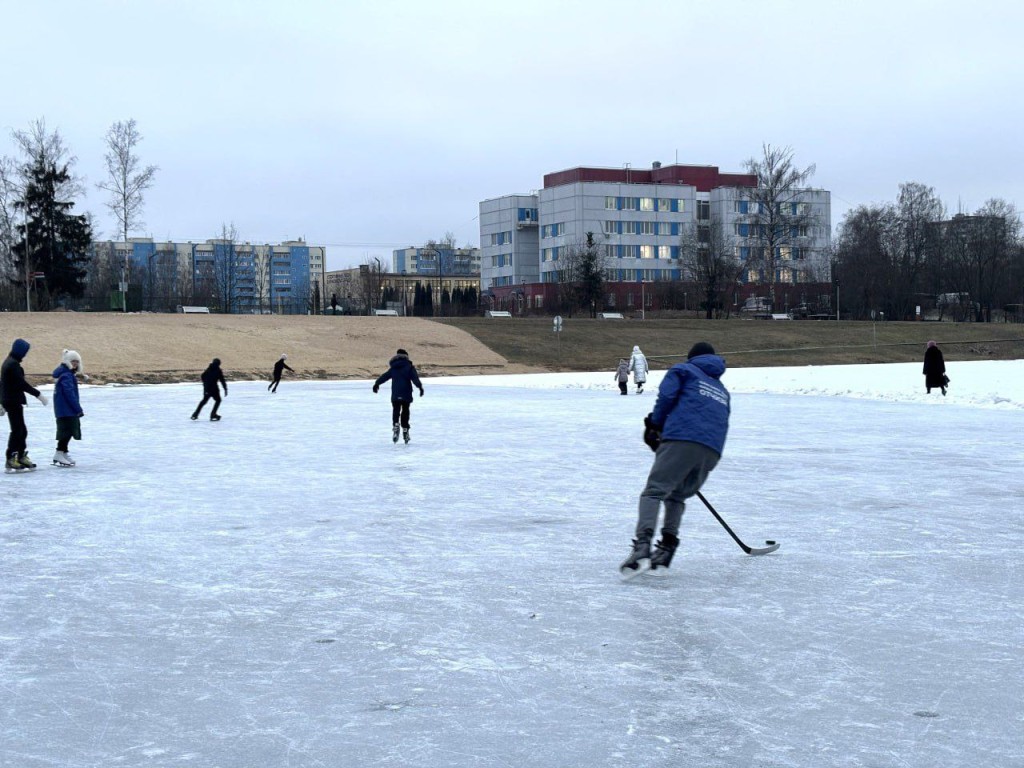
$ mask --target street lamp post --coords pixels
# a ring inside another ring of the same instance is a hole
[[[641,317],[642,321],[645,320],[645,286],[646,280],[642,278],[641,283],[641,293],[642,291],[641,300]]]

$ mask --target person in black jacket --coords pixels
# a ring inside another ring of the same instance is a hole
[[[223,386],[224,396],[228,395],[228,388],[222,371],[220,367],[221,363],[220,358],[214,358],[210,364],[201,376],[204,390],[204,396],[192,415],[191,420],[197,420],[202,409],[211,398],[215,401],[210,417],[210,421],[218,421],[222,418],[218,414],[218,410],[221,403],[221,399],[218,387],[218,383]]]
[[[18,471],[37,467],[29,457],[27,451],[27,440],[28,432],[24,417],[24,407],[27,403],[26,393],[35,397],[45,406],[48,402],[47,397],[27,383],[21,363],[31,347],[28,341],[18,338],[13,343],[10,353],[0,368],[0,414],[6,412],[10,429],[6,452],[5,470]]]
[[[940,388],[943,396],[946,396],[946,388],[949,381],[945,374],[945,368],[943,355],[935,341],[928,341],[924,358],[923,373],[926,379],[926,391],[929,395],[932,388]]]
[[[373,392],[377,393],[381,385],[390,379],[392,383],[391,402],[392,402],[393,442],[397,443],[399,435],[399,426],[401,425],[403,439],[407,445],[410,441],[410,408],[413,398],[413,384],[419,389],[420,397],[424,396],[424,390],[415,367],[404,349],[398,349],[396,353],[389,361],[389,369],[377,378],[373,386]]]
[[[272,382],[268,386],[269,391],[276,393],[284,369],[294,372],[295,371],[286,364],[287,354],[282,354],[280,358],[274,365]]]

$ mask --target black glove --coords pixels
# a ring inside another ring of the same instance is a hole
[[[373,393],[378,393],[379,389],[379,385],[375,384],[374,384],[372,388]]]
[[[645,443],[650,447],[652,451],[657,451],[661,441],[661,431],[656,426],[652,420],[649,413],[644,419],[644,423],[645,429],[643,439]]]
[[[424,395],[424,390],[421,386],[419,389],[420,397],[422,398]]]

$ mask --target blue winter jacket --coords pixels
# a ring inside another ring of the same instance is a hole
[[[724,359],[716,355],[709,354],[698,356],[672,367],[666,374],[660,386],[657,400],[650,418],[661,431],[662,440],[687,441],[703,444],[721,455],[727,435],[730,412],[730,394],[719,380],[726,368]]]
[[[381,385],[390,379],[392,384],[391,401],[396,402],[413,402],[413,384],[422,391],[422,386],[415,367],[407,355],[396,355],[389,360],[389,369],[376,380],[374,386],[375,391]]]
[[[83,412],[80,403],[78,391],[78,383],[74,371],[62,363],[51,375],[56,379],[53,397],[54,414],[58,418],[81,416]]]

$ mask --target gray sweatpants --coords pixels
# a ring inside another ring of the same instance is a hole
[[[684,501],[699,490],[720,459],[720,455],[710,448],[699,443],[684,441],[663,441],[657,450],[654,463],[650,471],[647,484],[639,499],[636,535],[640,537],[645,530],[656,531],[661,502],[665,507],[665,517],[661,532],[678,536],[679,529],[685,506]]]

